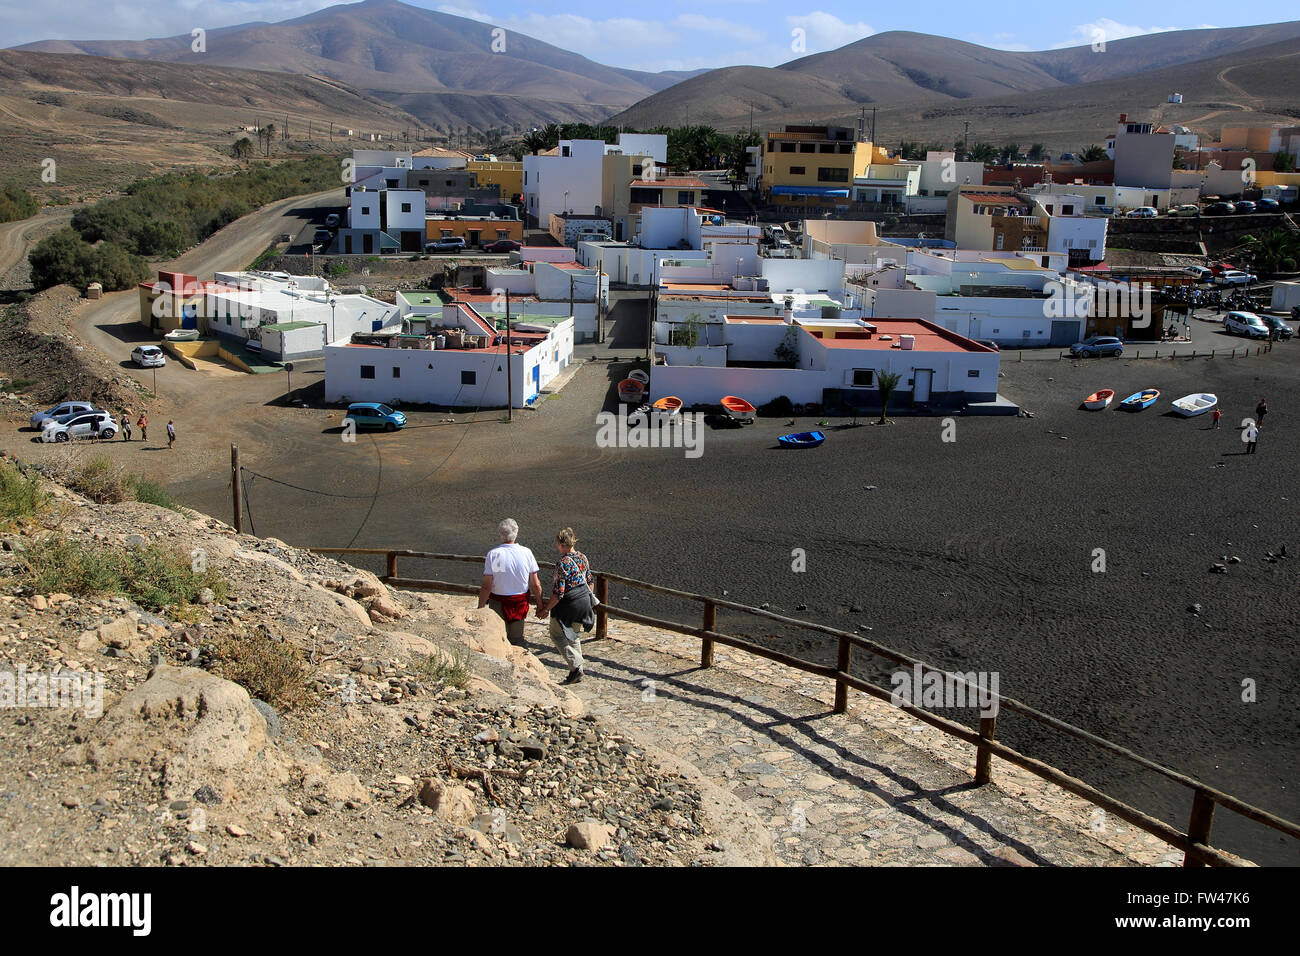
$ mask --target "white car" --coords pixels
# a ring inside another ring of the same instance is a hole
[[[1248,273],[1240,270],[1226,270],[1216,277],[1215,283],[1224,286],[1241,286],[1257,281],[1257,277],[1253,274]]]
[[[74,414],[91,412],[96,410],[94,404],[87,402],[69,401],[61,403],[46,411],[35,413],[30,420],[31,427],[42,430],[46,423]]]
[[[1250,338],[1268,338],[1270,334],[1270,328],[1259,316],[1251,312],[1239,311],[1231,311],[1226,314],[1223,321],[1225,330],[1231,333],[1244,335]]]
[[[1191,265],[1184,269],[1185,274],[1192,276],[1197,282],[1212,281],[1214,274],[1212,270],[1205,266]]]
[[[41,442],[66,442],[73,439],[98,437],[104,439],[110,439],[118,432],[118,425],[109,412],[99,410],[88,413],[69,415],[47,423],[42,430]]]
[[[166,366],[165,354],[159,347],[151,345],[142,345],[136,347],[131,354],[132,361],[137,365],[143,368],[154,368]]]
[[[1156,208],[1148,206],[1144,206],[1133,209],[1127,213],[1127,218],[1155,218],[1159,215]]]

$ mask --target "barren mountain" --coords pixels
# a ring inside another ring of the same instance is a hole
[[[911,139],[926,135],[935,109],[953,117],[959,134],[962,116],[981,123],[988,115],[1030,115],[1058,104],[1067,116],[1078,109],[1137,113],[1164,101],[1169,92],[1192,90],[1202,103],[1234,102],[1242,98],[1218,76],[1222,69],[1245,70],[1263,85],[1244,107],[1270,114],[1282,114],[1300,69],[1290,55],[1300,37],[1300,21],[1265,26],[1171,32],[1113,41],[1097,52],[1089,46],[1030,53],[998,51],[951,39],[899,31],[877,34],[832,51],[812,55],[775,67],[732,67],[701,74],[650,97],[611,118],[613,122],[641,126],[688,120],[731,129],[749,125],[752,105],[754,123],[768,129],[787,123],[850,120],[865,106],[883,109],[886,118],[924,124],[899,134]],[[1072,146],[1080,137],[1098,139],[1090,123],[1067,124],[1059,131]],[[1038,141],[1046,141],[1031,128],[1009,123],[996,124]],[[997,110],[985,113],[996,97]]]
[[[367,0],[361,3],[334,6],[303,17],[272,24],[255,23],[209,31],[204,53],[193,53],[191,35],[136,41],[41,41],[19,49],[321,75],[363,90],[408,94],[450,92],[508,97],[512,123],[595,118],[601,112],[611,112],[675,83],[682,74],[654,74],[605,66],[527,36],[473,20],[414,7],[392,0]],[[416,101],[422,118],[430,122],[457,121],[490,127],[505,110],[488,100],[469,110],[470,99],[446,109],[426,94]]]

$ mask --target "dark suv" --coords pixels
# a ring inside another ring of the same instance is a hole
[[[1291,339],[1295,334],[1295,329],[1280,318],[1270,315],[1260,315],[1259,317],[1269,329],[1271,334],[1275,332],[1279,339]]]

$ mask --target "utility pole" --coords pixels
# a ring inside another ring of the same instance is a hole
[[[866,107],[862,106],[860,111],[859,134],[859,142],[863,141],[865,137],[866,128],[865,113]]]
[[[877,108],[872,106],[871,136],[871,142],[874,144],[876,140],[876,122]]]
[[[963,152],[967,159],[969,158],[968,139],[969,121],[964,122],[963,143]]]
[[[510,292],[507,288],[505,293],[506,299],[506,343],[507,347],[506,364],[508,399],[508,421],[512,421],[513,403],[512,358],[513,359],[510,308]]]

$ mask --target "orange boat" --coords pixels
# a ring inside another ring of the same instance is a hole
[[[639,404],[644,397],[646,389],[645,384],[635,379],[629,378],[620,382],[617,389],[620,401],[629,404]]]
[[[675,396],[665,396],[654,402],[652,406],[652,413],[670,417],[679,414],[683,403],[681,399]]]
[[[736,396],[722,396],[721,405],[732,418],[744,423],[753,422],[756,412],[755,407],[743,399]]]
[[[1114,397],[1114,390],[1110,389],[1101,389],[1091,394],[1084,402],[1085,409],[1094,410],[1100,410],[1106,408],[1110,403]]]

